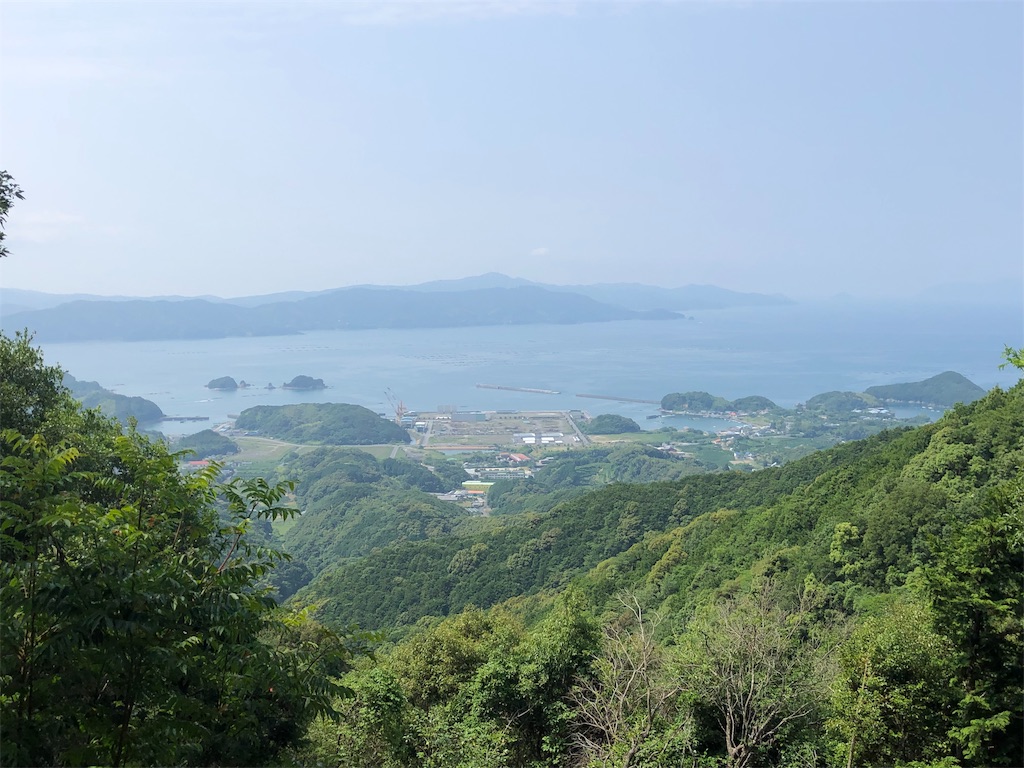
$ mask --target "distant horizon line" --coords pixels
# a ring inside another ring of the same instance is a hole
[[[847,291],[820,293],[743,290],[712,283],[688,283],[670,286],[632,281],[609,281],[565,283],[545,282],[493,271],[452,278],[441,278],[409,283],[371,283],[363,282],[337,285],[327,288],[288,288],[268,291],[224,295],[213,293],[190,294],[178,293],[144,294],[116,293],[99,293],[87,290],[75,291],[54,291],[6,285],[0,287],[1,292],[24,292],[56,297],[90,296],[103,300],[129,299],[148,300],[175,299],[215,299],[225,301],[289,294],[321,294],[339,290],[365,288],[402,290],[447,283],[457,283],[491,277],[518,282],[519,285],[495,285],[486,288],[545,287],[568,288],[602,286],[634,286],[674,291],[688,289],[715,289],[740,294],[765,296],[793,301],[888,301],[927,297],[931,294],[965,290],[988,290],[995,287],[1000,294],[1012,291],[1005,281],[984,281],[965,283],[942,283],[918,288],[911,293],[864,294]],[[1019,298],[1024,303],[1024,283]]]

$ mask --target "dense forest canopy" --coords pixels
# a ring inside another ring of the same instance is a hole
[[[257,406],[243,410],[234,423],[238,429],[255,431],[263,435],[291,442],[333,445],[364,445],[394,443],[408,443],[410,439],[407,431],[395,423],[386,420],[370,410],[358,405],[332,403],[306,403],[301,404],[278,406]]]

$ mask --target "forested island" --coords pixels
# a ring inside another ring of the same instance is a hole
[[[887,403],[927,405],[949,407],[959,402],[970,403],[985,394],[984,390],[959,373],[948,371],[922,381],[868,387],[864,392],[845,392],[835,391],[818,394],[796,409],[833,414],[844,414],[858,409],[877,408]],[[782,408],[769,399],[761,396],[742,397],[732,401],[703,391],[690,391],[682,393],[671,393],[664,396],[660,404],[663,411],[690,413],[713,413],[722,414],[735,413],[745,415],[761,413],[786,413],[787,409]]]
[[[318,390],[327,388],[323,380],[304,375],[298,375],[288,382],[283,384],[281,388],[299,390]]]
[[[889,409],[888,405],[912,405],[944,408],[957,402],[970,403],[985,391],[961,375],[953,372],[947,372],[923,381],[870,387],[865,392],[833,391],[819,393],[790,409],[781,407],[766,397],[754,395],[732,400],[703,391],[692,391],[665,395],[660,402],[663,415],[680,414],[742,419],[746,425],[740,428],[742,436],[734,441],[737,449],[751,450],[757,447],[749,438],[765,439],[775,437],[793,438],[819,448],[837,442],[864,438],[883,430],[899,426],[920,424],[930,420],[923,412],[909,418],[898,416]],[[786,452],[792,457],[798,443],[790,443]]]
[[[1020,766],[1023,613],[1020,562],[1024,533],[1024,382],[954,407],[936,423],[893,429],[757,472],[737,472],[693,454],[672,454],[643,444],[617,444],[537,456],[532,476],[493,484],[485,517],[447,498],[486,457],[457,462],[424,450],[393,458],[326,444],[340,432],[394,424],[335,403],[244,411],[267,435],[307,444],[284,452],[264,475],[216,464],[184,476],[165,446],[79,406],[27,337],[0,337],[1,482],[6,526],[1,527],[4,685],[0,755],[13,765],[88,764],[470,766],[847,766],[851,765]],[[848,393],[825,393],[821,403],[848,405]],[[1024,352],[1008,350],[1008,360],[1024,370]]]
[[[207,388],[215,390],[226,390],[230,391],[238,389],[240,386],[238,382],[232,377],[228,376],[223,376],[212,380],[206,384]]]
[[[349,404],[323,403],[306,403],[280,406],[258,406],[243,410],[234,423],[237,428],[292,442],[337,445],[364,445],[399,442],[409,443],[409,433],[398,425],[361,406]]]
[[[280,386],[285,389],[301,390],[303,391],[325,389],[326,385],[323,380],[304,375],[298,375],[288,382]],[[208,389],[230,391],[247,388],[251,385],[244,381],[236,381],[233,377],[224,376],[213,379],[205,385]],[[275,388],[272,384],[268,384],[266,388],[271,389]]]
[[[865,393],[883,401],[898,403],[915,403],[939,406],[950,406],[958,402],[971,402],[983,396],[985,391],[962,375],[953,371],[947,371],[920,382],[869,387]]]

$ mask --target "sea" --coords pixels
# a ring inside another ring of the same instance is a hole
[[[615,413],[635,419],[645,430],[669,426],[717,431],[731,425],[728,420],[659,416],[657,403],[667,393],[701,390],[730,399],[761,394],[788,408],[826,390],[861,391],[873,385],[918,381],[948,370],[958,371],[984,388],[1014,385],[1020,372],[1000,367],[1004,345],[1024,346],[1024,319],[1019,305],[953,309],[943,306],[837,301],[826,303],[690,312],[688,319],[556,325],[509,325],[485,327],[319,331],[283,336],[136,342],[41,343],[47,364],[58,364],[79,379],[95,381],[120,394],[150,398],[170,417],[204,417],[205,421],[166,421],[150,426],[173,438],[227,422],[248,407],[306,402],[340,402],[360,405],[390,416],[396,401],[413,410],[582,410],[590,414]],[[323,379],[328,388],[314,391],[282,390],[281,385],[300,374]],[[224,375],[251,385],[236,391],[212,391],[205,384]],[[477,384],[552,390],[555,395],[481,387]],[[938,417],[938,412],[903,407],[897,415]]]

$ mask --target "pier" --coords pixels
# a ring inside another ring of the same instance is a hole
[[[643,399],[597,394],[577,394],[576,397],[586,398],[608,400],[612,401],[659,405],[662,401],[658,400]]]
[[[559,391],[546,389],[508,386],[489,384],[483,384],[477,383],[476,388],[523,392],[537,394],[557,395],[562,393]]]

